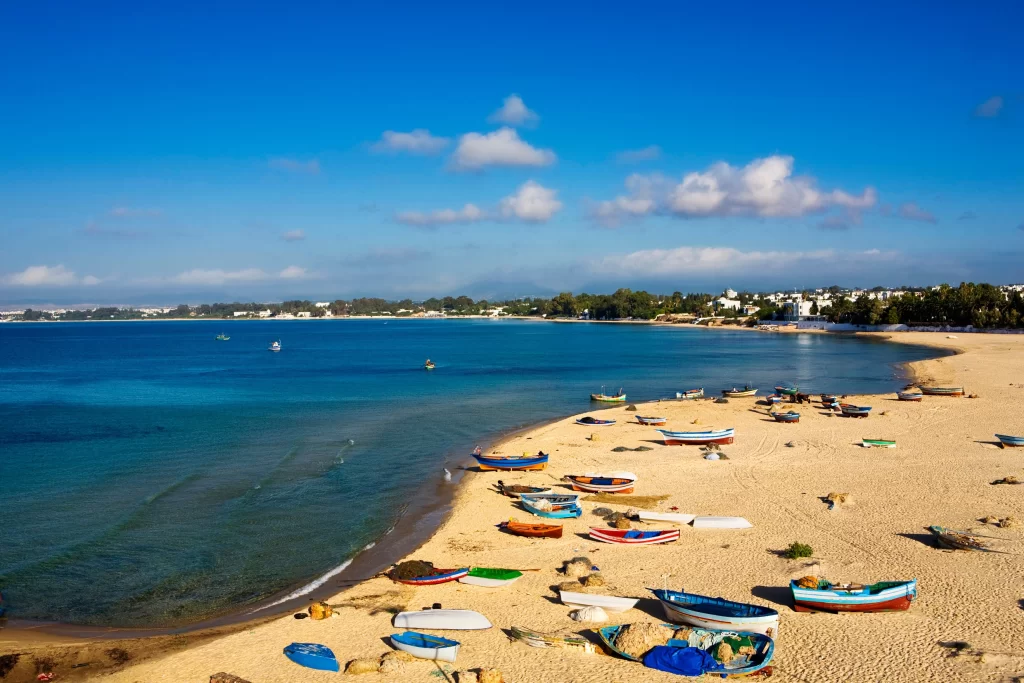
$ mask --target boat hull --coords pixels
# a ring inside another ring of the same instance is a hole
[[[473,454],[473,458],[477,461],[479,469],[483,471],[520,471],[543,470],[547,464],[550,457],[546,454],[542,456],[522,458],[497,458]]]
[[[1003,447],[1024,447],[1024,437],[996,434],[995,436]]]
[[[573,490],[594,493],[632,493],[635,485],[635,479],[631,479],[611,477],[605,478],[569,475],[564,478],[571,483]]]
[[[783,423],[788,423],[792,424],[799,423],[800,418],[800,414],[792,415],[779,414],[773,416],[776,422]]]
[[[651,536],[636,538],[629,538],[625,536],[630,530],[607,529],[590,527],[588,536],[593,540],[607,543],[627,545],[653,545],[678,541],[680,537],[679,529],[640,532]]]
[[[505,522],[500,527],[503,531],[514,535],[531,538],[562,538],[563,529],[562,525],[529,524],[516,522]]]
[[[636,419],[638,423],[643,425],[650,426],[662,426],[666,424],[668,418],[656,417],[645,417],[637,416]]]
[[[553,519],[564,519],[577,518],[582,515],[582,510],[580,506],[576,505],[548,510],[542,510],[534,507],[521,499],[520,503],[524,510],[538,517]]]
[[[586,421],[582,419],[579,419],[574,422],[579,425],[597,427],[604,427],[611,426],[615,424],[615,420],[600,420]]]
[[[689,596],[702,602],[691,602],[669,599],[673,596],[690,595],[670,591],[654,590],[655,596],[659,599],[667,619],[675,623],[682,623],[713,630],[744,631],[759,633],[773,638],[777,637],[779,626],[779,615],[775,610],[747,604],[730,601],[719,598],[707,598],[703,596]]]
[[[560,599],[563,604],[575,608],[594,606],[600,607],[607,612],[614,613],[621,613],[633,608],[639,600],[637,599],[564,591],[559,591]]]
[[[626,395],[624,394],[616,396],[610,396],[599,394],[591,394],[590,397],[592,401],[602,402],[617,403],[626,401]]]
[[[512,626],[511,631],[514,638],[532,647],[545,648],[560,648],[575,649],[587,654],[592,654],[596,651],[593,643],[583,637],[574,635],[554,634],[543,633],[522,627]]]
[[[294,643],[284,648],[284,653],[289,660],[304,667],[312,669],[337,672],[340,670],[340,666],[333,652],[325,646],[313,643]]]
[[[916,581],[907,582],[881,590],[873,595],[866,589],[851,591],[820,590],[801,588],[793,580],[790,585],[794,600],[794,609],[799,612],[874,612],[903,611],[908,609],[917,597]]]
[[[491,622],[483,615],[477,612],[469,610],[429,609],[420,611],[406,612],[401,612],[394,617],[392,626],[409,629],[444,630],[484,630],[492,627]]]
[[[388,576],[395,582],[410,585],[418,586],[435,585],[457,580],[468,574],[469,567],[457,569],[439,569],[436,574],[430,576],[410,579],[399,579]]]
[[[947,388],[939,387],[921,387],[922,395],[939,396],[962,397],[965,393],[963,387],[951,387]]]
[[[687,390],[683,392],[676,392],[676,398],[680,400],[692,400],[704,397],[704,388],[693,390]]]
[[[756,389],[749,390],[737,391],[723,390],[722,392],[723,396],[730,398],[749,397],[755,396],[758,390]]]
[[[700,445],[713,444],[726,445],[734,443],[734,429],[727,429],[727,430],[696,432],[674,432],[666,430],[657,430],[663,435],[663,441],[665,445]]]
[[[898,400],[902,401],[911,402],[922,402],[924,394],[920,393],[912,393],[898,392],[897,395]]]
[[[719,676],[733,678],[753,674],[767,666],[770,662],[774,653],[774,640],[761,634],[752,632],[740,632],[735,634],[739,638],[747,637],[753,641],[756,653],[744,666],[729,666],[725,668],[706,672],[706,675],[712,678]],[[618,636],[627,625],[618,625],[600,628],[596,630],[604,645],[613,653],[625,659],[638,662],[644,661],[621,650],[616,644]],[[701,629],[693,629],[692,634],[703,640],[710,640],[719,634],[711,630]],[[666,644],[670,647],[689,647],[689,641],[671,640]],[[674,624],[662,624],[669,628],[675,628]]]
[[[396,649],[403,651],[420,659],[455,663],[460,643],[436,636],[407,632],[402,634],[394,634],[389,638]]]
[[[896,442],[891,440],[869,439],[862,439],[862,447],[887,448],[896,448]]]

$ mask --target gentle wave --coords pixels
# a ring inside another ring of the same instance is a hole
[[[248,613],[252,614],[276,606],[288,601],[305,595],[317,589],[333,577],[345,570],[352,563],[353,559],[349,559],[340,565],[330,570],[317,579],[273,602],[255,609]]]

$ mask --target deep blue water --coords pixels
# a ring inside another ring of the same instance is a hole
[[[339,565],[394,525],[424,482],[436,487],[443,467],[464,461],[470,448],[509,429],[589,408],[588,393],[622,387],[637,401],[674,395],[674,391],[704,385],[709,393],[748,381],[765,388],[784,381],[842,393],[889,391],[901,385],[895,364],[936,355],[933,350],[825,335],[776,335],[643,326],[494,321],[369,320],[40,324],[0,326],[0,583],[14,616],[90,624],[171,625],[197,621],[303,585]],[[282,353],[266,351],[273,339],[282,339]],[[427,356],[438,362],[433,373],[421,369]],[[221,330],[232,336],[226,343],[213,340]]]

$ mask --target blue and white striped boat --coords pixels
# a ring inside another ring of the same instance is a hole
[[[486,455],[474,450],[472,456],[478,463],[480,469],[485,471],[504,470],[541,470],[545,468],[549,459],[549,454],[539,453],[535,455],[514,456]]]
[[[872,585],[836,585],[819,579],[819,586],[815,588],[800,587],[796,581],[791,581],[790,586],[794,601],[794,609],[799,612],[819,611],[826,612],[870,612],[899,611],[908,609],[917,596],[917,580],[880,582]]]
[[[556,519],[579,518],[582,514],[582,508],[578,505],[572,505],[565,507],[559,507],[545,510],[530,504],[529,502],[521,500],[520,503],[524,510],[536,516],[547,518]]]
[[[544,501],[549,504],[554,508],[561,508],[574,506],[578,506],[580,494],[544,493],[537,493],[535,494],[525,493],[520,495],[520,500],[528,502],[532,506],[537,507],[537,503]]]
[[[1003,447],[1024,447],[1024,437],[1020,436],[1014,436],[997,434],[995,435]]]
[[[417,658],[438,661],[455,662],[460,644],[456,641],[437,636],[410,631],[399,634],[391,634],[390,639],[393,646],[397,649],[408,653]]]
[[[661,603],[668,620],[677,623],[683,623],[705,629],[754,632],[763,634],[773,638],[777,637],[779,625],[779,615],[776,610],[760,606],[683,592],[658,589],[651,590]]]
[[[870,406],[858,406],[846,403],[840,403],[840,408],[843,416],[862,417],[867,417],[872,409]]]

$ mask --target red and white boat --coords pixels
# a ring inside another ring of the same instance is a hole
[[[631,493],[637,479],[637,475],[631,472],[620,471],[606,474],[600,473],[588,473],[581,475],[567,475],[563,478],[570,482],[574,490],[597,493],[603,492],[608,493]]]
[[[681,432],[665,430],[658,430],[663,436],[665,445],[681,445],[732,444],[734,441],[734,427],[722,430],[712,430],[692,432]]]
[[[662,530],[610,529],[590,527],[589,532],[589,537],[594,540],[609,543],[629,545],[652,545],[677,541],[680,536],[680,529]]]
[[[666,424],[667,418],[663,417],[645,416],[641,416],[637,415],[636,418],[637,422],[643,425],[652,426],[661,426]]]

